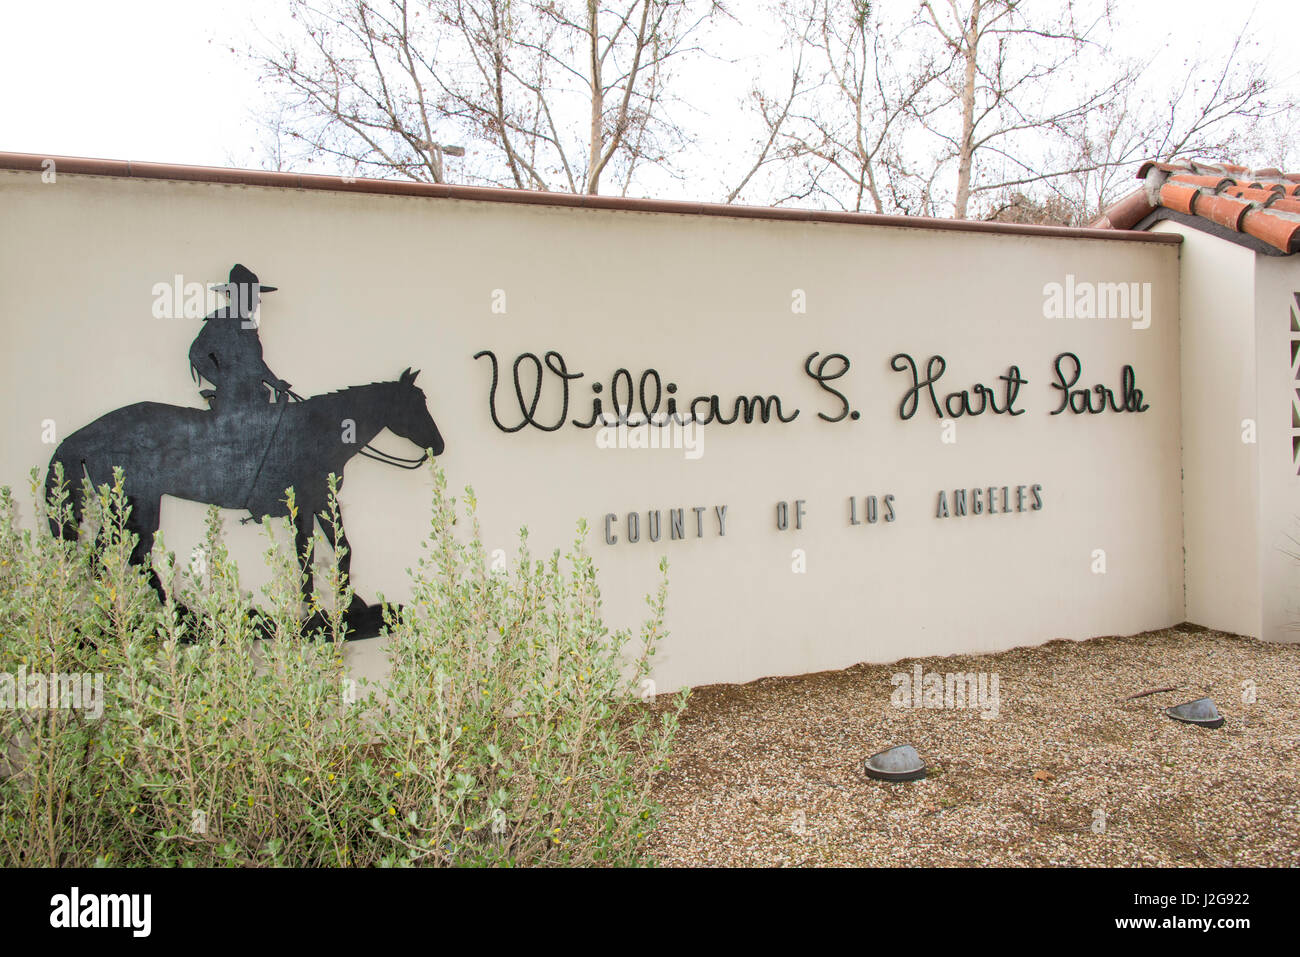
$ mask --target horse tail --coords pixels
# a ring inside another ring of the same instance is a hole
[[[58,489],[58,477],[55,466],[62,464],[63,480],[68,493],[70,510],[61,515],[49,514],[50,531],[55,537],[71,540],[77,539],[84,508],[84,491],[82,481],[84,462],[71,448],[67,448],[68,439],[57,447],[48,467],[45,485],[45,497],[47,505],[51,502]]]

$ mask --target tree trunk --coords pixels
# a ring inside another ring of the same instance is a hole
[[[959,148],[958,180],[954,208],[954,217],[961,220],[967,217],[973,161],[974,119],[981,0],[973,0],[970,19],[964,38],[964,83],[961,96],[962,118],[962,130]]]
[[[598,0],[588,0],[588,28],[590,43],[590,80],[591,98],[590,131],[588,158],[588,177],[586,192],[593,195],[598,194],[604,148],[603,130],[604,94],[599,47]]]

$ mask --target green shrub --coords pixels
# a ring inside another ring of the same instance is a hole
[[[663,628],[667,564],[640,634],[606,630],[584,523],[564,561],[557,550],[546,562],[530,559],[524,529],[513,569],[490,569],[468,488],[462,525],[437,467],[431,524],[408,604],[384,610],[391,677],[376,688],[350,681],[342,659],[342,613],[353,596],[337,559],[321,563],[308,609],[315,630],[300,637],[302,574],[286,523],[268,523],[266,558],[273,574],[256,609],[224,544],[217,509],[210,509],[205,542],[184,569],[157,538],[153,563],[169,596],[160,603],[143,570],[128,562],[135,540],[125,525],[129,510],[119,472],[113,485],[87,490],[80,537],[70,541],[47,531],[72,521],[68,490],[61,474],[47,503],[32,476],[37,527],[20,530],[11,492],[0,490],[0,674],[103,674],[103,713],[67,708],[0,709],[0,866],[169,865],[308,866],[640,864],[657,812],[651,786],[668,759],[685,695],[657,706],[641,689]]]

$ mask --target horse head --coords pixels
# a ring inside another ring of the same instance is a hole
[[[434,456],[442,454],[445,446],[440,432],[427,407],[427,400],[423,391],[414,384],[419,371],[413,371],[408,367],[400,376],[395,385],[397,398],[393,406],[393,420],[385,424],[391,431],[421,448],[431,450]]]

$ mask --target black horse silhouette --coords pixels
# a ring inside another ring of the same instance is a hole
[[[398,380],[361,385],[297,401],[210,411],[151,402],[136,403],[108,413],[68,436],[57,448],[51,460],[46,486],[47,496],[55,489],[55,463],[61,463],[72,492],[73,523],[53,531],[65,537],[76,537],[83,507],[81,481],[84,474],[95,487],[112,482],[114,466],[124,469],[126,495],[132,508],[126,524],[139,538],[130,560],[149,570],[150,581],[161,596],[163,590],[150,561],[152,542],[161,520],[161,498],[165,495],[249,512],[254,520],[287,517],[286,488],[294,488],[297,511],[295,538],[299,557],[311,538],[317,518],[332,547],[348,546],[343,533],[334,542],[331,525],[324,518],[328,503],[328,476],[335,473],[341,488],[345,464],[385,428],[438,456],[444,449],[443,439],[427,407],[424,392],[413,384],[418,373],[407,369]],[[348,614],[358,618],[367,606],[356,598]],[[350,575],[351,547],[339,564]],[[309,577],[304,582],[304,596],[312,591]],[[351,637],[364,637],[359,628]]]

